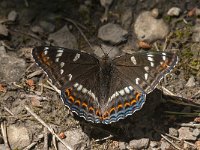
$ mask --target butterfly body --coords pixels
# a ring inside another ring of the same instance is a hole
[[[69,49],[57,47],[45,47],[41,46],[33,49],[32,54],[36,62],[47,74],[52,81],[61,92],[62,101],[71,109],[71,111],[91,122],[108,124],[119,120],[131,115],[136,111],[141,109],[146,99],[146,95],[152,91],[164,76],[172,70],[178,61],[178,57],[174,53],[156,52],[139,52],[132,54],[125,54],[119,57],[112,59],[105,55],[103,58],[99,58],[87,53]]]

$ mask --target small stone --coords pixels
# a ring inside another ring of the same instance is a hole
[[[61,29],[54,33],[50,34],[48,40],[53,40],[54,44],[59,46],[62,47],[63,47],[71,49],[77,49],[77,41],[75,37],[69,30],[67,26],[65,24],[65,26],[61,28]]]
[[[54,32],[55,28],[55,25],[47,21],[40,21],[39,25],[40,23],[40,25],[43,29],[44,30],[47,32],[52,33],[50,32]]]
[[[186,84],[186,87],[194,87],[195,85],[195,80],[194,76],[191,76]]]
[[[195,13],[196,16],[200,16],[200,9],[198,8],[194,9],[196,10]]]
[[[165,150],[170,149],[170,145],[167,141],[161,140],[161,150]]]
[[[19,58],[17,58],[13,53],[13,56],[12,57],[12,53],[8,54],[7,54],[4,46],[0,46],[0,65],[1,63],[0,72],[0,80],[2,81],[11,82],[15,82],[20,80],[25,72],[26,68],[26,64],[24,60]]]
[[[189,129],[189,127],[182,127],[178,130],[179,132],[179,138],[182,140],[189,140],[194,141],[198,138],[194,136],[193,135],[193,131],[192,133]]]
[[[121,28],[118,24],[109,23],[99,28],[98,33],[98,38],[103,39],[101,40],[112,42],[110,43],[116,44],[121,42],[125,40],[124,35],[125,37],[128,33],[127,31]]]
[[[1,24],[0,25],[0,35],[7,36],[8,36],[8,30],[6,26]]]
[[[200,150],[200,140],[199,140],[195,142],[195,144],[197,148],[197,150]]]
[[[167,13],[167,15],[172,16],[179,16],[181,12],[181,9],[177,7],[172,7],[172,9],[171,7]]]
[[[148,147],[150,140],[147,138],[141,138],[143,139],[136,140],[132,140],[129,142],[129,146],[127,146],[131,149],[144,149],[148,148]]]
[[[21,126],[16,126],[12,125],[7,128],[8,140],[11,147],[11,149],[22,149],[30,144],[30,140],[29,136],[28,131],[25,127]]]
[[[35,33],[41,33],[39,34],[44,33],[44,30],[39,26],[33,26],[32,28],[31,26],[31,31]]]
[[[126,143],[124,142],[119,142],[119,149],[121,150],[125,150],[126,148]]]
[[[124,29],[128,29],[130,27],[132,20],[132,16],[133,18],[132,13],[132,8],[129,8],[127,9],[122,13],[121,18],[121,22]]]
[[[157,8],[153,8],[155,9],[151,10],[151,14],[154,18],[158,18],[159,14],[159,12]]]
[[[178,130],[177,130],[174,128],[169,128],[169,134],[175,137],[178,137]]]
[[[193,136],[197,137],[198,136],[200,135],[200,129],[197,128],[193,130]]]
[[[169,31],[168,25],[162,20],[164,19],[156,19],[153,17],[152,16],[151,12],[147,11],[141,13],[137,18],[134,25],[134,30],[133,30],[136,34],[138,39],[141,41],[152,42],[160,39],[164,39],[167,35]]]
[[[113,1],[114,0],[100,0],[100,4],[104,7],[108,7]]]
[[[197,19],[197,22],[194,26],[192,32],[193,32],[192,37],[193,42],[200,42],[200,24]]]
[[[15,10],[11,11],[8,15],[8,20],[11,21],[15,21],[16,20],[18,15],[16,11]]]
[[[66,137],[65,139],[61,139],[66,143],[73,149],[77,149],[78,146],[78,149],[82,149],[86,148],[86,147],[88,144],[89,139],[87,135],[80,129],[74,129],[67,131],[64,133]],[[58,143],[58,148],[61,149],[66,149],[63,145],[62,143]]]
[[[104,54],[108,54],[109,58],[115,58],[118,54],[119,56],[120,52],[118,48],[116,47],[110,46],[103,44],[100,46],[93,46],[94,52],[94,54],[101,58],[104,56],[106,55]]]
[[[154,141],[151,141],[150,143],[150,147],[153,148],[157,148],[158,147],[158,143]]]

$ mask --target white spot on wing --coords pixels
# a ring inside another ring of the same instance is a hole
[[[61,62],[60,65],[61,68],[64,67],[65,63],[63,62]]]
[[[59,53],[63,53],[63,49],[58,49],[57,52]]]
[[[131,60],[135,66],[137,64],[136,60],[134,56],[133,57],[132,55]]]
[[[78,53],[77,53],[74,58],[73,60],[74,62],[78,60],[80,58],[80,54]]]
[[[131,86],[127,87],[132,91],[133,91],[133,87]]]
[[[48,53],[47,49],[46,51],[45,49],[44,54],[47,55]]]
[[[85,93],[83,94],[87,93],[88,90],[85,88],[83,88],[82,91],[82,93]]]
[[[55,62],[59,62],[59,58],[57,58],[56,57]]]
[[[118,92],[115,92],[108,100],[109,103],[110,101],[120,95],[119,94]]]
[[[124,89],[127,94],[131,93],[130,92],[129,88],[127,87],[124,88]]]
[[[139,80],[141,79],[137,78],[136,77],[135,81],[137,85],[139,84]]]
[[[123,89],[119,91],[120,95],[123,96],[125,95],[125,93],[124,89]]]
[[[166,59],[166,56],[164,55],[163,54],[162,58],[165,62]]]
[[[147,66],[145,66],[144,69],[147,73],[149,71],[149,67]]]
[[[77,82],[76,84],[75,82],[74,87],[77,88],[79,84]]]
[[[63,74],[64,70],[62,68],[60,71],[61,76]]]
[[[45,51],[49,50],[49,47],[45,47],[44,49]]]
[[[152,62],[150,62],[151,67],[154,67],[154,63]]]
[[[61,57],[63,53],[58,53],[57,52],[56,57]]]
[[[70,82],[72,78],[72,74],[67,75],[69,76],[69,80]]]
[[[163,52],[162,55],[166,56],[166,53]]]
[[[90,91],[92,90],[88,91],[88,93],[95,101],[96,98],[94,93],[92,92]]]
[[[148,78],[148,73],[146,73],[144,75],[146,81]]]
[[[154,61],[153,57],[149,57],[149,56],[146,58],[150,61]]]
[[[80,83],[78,87],[77,86],[77,91],[83,90],[82,89],[83,87]]]

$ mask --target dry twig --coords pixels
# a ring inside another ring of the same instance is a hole
[[[162,134],[161,133],[161,137],[162,137],[174,147],[179,150],[181,150],[181,148],[177,146],[177,145],[172,142],[174,141],[169,140],[167,137]]]

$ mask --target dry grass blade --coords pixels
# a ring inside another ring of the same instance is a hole
[[[5,150],[11,150],[9,146],[8,141],[7,135],[5,122],[2,122],[1,125],[1,130],[3,138],[5,145]]]

